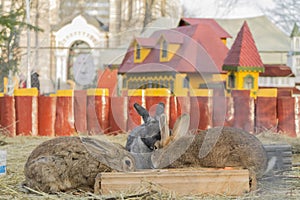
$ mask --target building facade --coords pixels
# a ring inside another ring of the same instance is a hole
[[[127,48],[127,44],[131,41],[132,36],[141,34],[149,24],[155,20],[163,17],[171,19],[167,28],[176,26],[181,15],[181,5],[179,0],[166,1],[166,0],[149,1],[137,0],[74,0],[38,0],[31,1],[30,18],[30,23],[44,30],[41,32],[30,32],[30,70],[40,73],[41,88],[40,93],[50,93],[58,89],[69,88],[68,81],[79,83],[76,79],[76,75],[72,74],[74,65],[80,63],[80,61],[76,62],[79,55],[89,55],[85,58],[93,61],[90,64],[95,72],[99,69],[103,69],[105,65],[116,64],[120,64]],[[25,29],[22,34],[20,43],[22,52],[20,68],[20,75],[26,76],[28,70],[27,63],[27,33]],[[1,0],[1,8],[8,10],[13,6],[10,0]],[[79,68],[83,68],[80,64]]]

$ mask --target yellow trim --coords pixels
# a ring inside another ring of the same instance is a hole
[[[128,90],[128,96],[145,96],[145,90],[143,89],[132,89]]]
[[[38,96],[38,92],[37,88],[26,88],[22,89],[15,89],[14,91],[14,95],[17,96]]]
[[[108,88],[91,88],[93,89],[88,89],[87,92],[87,96],[109,96],[109,92]]]
[[[4,95],[4,93],[0,93],[0,97],[3,97]]]
[[[192,89],[190,92],[190,96],[199,96],[208,97],[212,97],[213,95],[213,90],[211,89]]]
[[[277,97],[277,89],[275,88],[273,89],[259,89],[257,92],[257,97]]]
[[[64,97],[69,97],[73,96],[73,90],[57,90],[56,94],[52,94],[49,96]]]
[[[170,96],[171,94],[170,90],[166,88],[147,88],[146,91],[146,96]]]

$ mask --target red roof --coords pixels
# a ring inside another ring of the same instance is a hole
[[[139,45],[143,46],[144,47],[154,47],[156,43],[156,40],[153,38],[135,38],[135,39]]]
[[[155,38],[158,40],[162,37],[166,39],[167,42],[172,43],[179,43],[180,47],[172,59],[168,62],[159,62],[160,52],[160,45],[158,42],[145,59],[143,63],[133,63],[134,47],[130,46],[120,67],[119,73],[136,72],[162,72],[167,71],[184,72],[182,73],[191,72],[216,73],[220,73],[224,59],[227,55],[228,49],[210,26],[205,24],[198,24],[196,25],[180,27],[169,30],[162,30],[154,32],[151,38]]]
[[[241,67],[263,67],[263,64],[259,54],[252,35],[248,26],[247,22],[244,22],[244,23],[235,40],[224,62],[224,66]]]
[[[180,24],[181,26],[186,24],[191,25],[202,24],[209,25],[220,38],[232,38],[232,36],[221,27],[214,19],[206,18],[182,18]]]
[[[264,67],[265,67],[265,71],[264,72],[260,74],[260,76],[265,77],[295,77],[295,76],[291,70],[291,68],[285,65],[280,65],[280,64],[275,65],[265,64]]]

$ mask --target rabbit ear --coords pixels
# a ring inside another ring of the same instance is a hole
[[[171,143],[167,146],[161,149],[159,149],[153,152],[151,156],[151,161],[154,168],[158,169],[165,168],[172,164],[175,161],[181,157],[188,149],[194,140],[195,134],[187,134]]]
[[[187,134],[188,130],[189,130],[190,120],[190,116],[187,114],[183,114],[178,118],[177,118],[176,122],[175,122],[172,134],[172,140],[176,140],[176,139],[181,137]]]
[[[136,104],[135,102],[134,107],[139,115],[142,116],[144,122],[146,123],[150,117],[149,113],[145,108],[141,106],[137,103]]]
[[[157,105],[156,110],[155,117],[158,117],[164,113],[164,109],[165,107],[164,103],[161,102]]]
[[[102,162],[102,156],[100,155],[108,154],[110,149],[109,145],[106,142],[97,140],[87,137],[82,137],[80,138],[85,147],[91,155],[101,162]]]
[[[170,136],[170,132],[169,127],[167,123],[167,119],[165,114],[161,114],[163,115],[160,115],[159,120],[159,125],[160,129],[161,139],[159,143],[159,148],[163,148],[168,143]]]

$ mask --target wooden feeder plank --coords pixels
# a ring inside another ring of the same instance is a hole
[[[119,172],[101,173],[95,185],[95,193],[108,194],[119,192],[125,192],[136,191],[139,187],[143,186],[149,189],[158,188],[173,192],[179,195],[202,194],[212,194],[231,195],[238,196],[244,194],[245,192],[249,192],[249,174],[248,170],[238,169],[229,169],[231,170],[208,168],[198,168],[196,169],[174,169],[152,170],[146,170],[135,172],[125,173]]]

